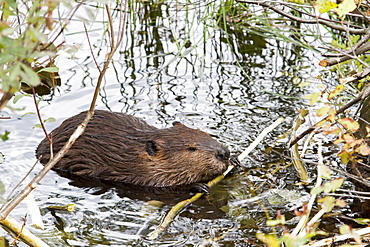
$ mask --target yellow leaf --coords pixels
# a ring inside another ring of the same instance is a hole
[[[314,5],[315,9],[319,11],[321,13],[323,13],[327,12],[332,9],[338,6],[336,3],[329,0],[318,0]]]
[[[334,97],[338,95],[339,93],[343,91],[344,87],[344,85],[339,85],[331,92],[330,92],[328,96],[328,100],[330,100]]]
[[[324,125],[326,122],[326,120],[325,119],[321,121],[314,125],[316,126],[313,127],[318,128],[324,126]]]
[[[345,0],[339,4],[337,8],[335,8],[335,11],[339,16],[341,18],[345,15],[349,13],[357,8],[356,4],[354,0]]]
[[[331,173],[329,168],[327,166],[323,165],[319,165],[320,172],[322,177],[325,178],[329,178],[331,177]]]
[[[370,137],[370,127],[368,126],[365,127],[367,133],[368,133],[366,137]]]
[[[316,103],[320,97],[321,93],[315,93],[311,94],[303,96],[305,98],[310,99],[310,105],[312,105]]]
[[[323,129],[321,130],[330,131],[328,130],[332,129],[332,125],[328,122],[326,122],[321,128]]]
[[[346,205],[347,205],[345,200],[341,199],[339,199],[336,201],[336,205],[340,207],[346,207]]]
[[[331,107],[329,110],[327,120],[331,122],[334,122],[336,116],[336,112],[335,112],[334,108]]]
[[[362,144],[356,149],[357,153],[358,153],[362,155],[366,156],[370,155],[370,146],[369,148],[366,144]]]
[[[329,107],[330,106],[326,105],[321,108],[317,110],[317,116],[318,116],[320,117],[325,115],[329,111]]]
[[[352,118],[348,117],[350,118],[346,118],[338,119],[338,122],[346,129],[350,131],[354,131],[353,132],[358,130],[360,126],[359,127],[359,123]]]
[[[342,129],[336,127],[325,131],[323,131],[323,134],[327,135],[330,134],[338,135],[342,130]]]
[[[326,211],[324,212],[329,212],[331,211],[335,204],[335,198],[331,196],[327,196],[323,198],[321,198],[317,201],[321,203],[321,205],[322,209]]]
[[[351,143],[355,141],[355,138],[349,134],[345,134],[343,135],[343,139],[344,139],[346,143]]]
[[[276,235],[270,234],[266,234],[266,235],[260,232],[258,232],[257,231],[256,236],[258,239],[266,244],[270,247],[280,247],[280,243],[278,237],[277,239]]]
[[[341,234],[349,234],[351,232],[351,228],[347,225],[343,225],[339,227],[341,228],[339,229]]]
[[[345,150],[341,152],[337,155],[340,157],[340,158],[343,164],[347,164],[349,159],[350,154],[346,151]]]

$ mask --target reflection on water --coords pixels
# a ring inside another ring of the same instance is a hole
[[[286,98],[282,96],[301,97],[302,91],[292,83],[295,78],[311,78],[312,55],[294,44],[266,38],[258,35],[248,28],[229,22],[219,28],[215,26],[218,17],[216,3],[192,5],[169,1],[163,2],[139,1],[131,3],[125,33],[125,40],[116,54],[105,79],[98,108],[124,112],[143,118],[150,124],[160,127],[166,127],[176,120],[209,133],[236,153],[240,152],[271,122],[280,116],[292,118],[301,102],[295,98]],[[49,173],[34,193],[41,208],[47,229],[34,231],[55,246],[101,246],[105,245],[128,246],[193,246],[209,239],[221,237],[217,242],[222,246],[248,245],[248,239],[255,241],[256,230],[269,231],[265,226],[266,210],[273,216],[279,208],[283,213],[292,211],[282,205],[273,207],[268,204],[252,204],[234,211],[227,208],[228,203],[248,199],[272,188],[295,190],[294,184],[298,178],[290,167],[267,178],[260,178],[285,162],[284,157],[274,153],[267,154],[263,151],[280,134],[285,132],[290,125],[287,121],[272,134],[242,163],[246,168],[259,168],[233,174],[207,196],[184,211],[157,241],[149,241],[142,238],[159,224],[160,220],[175,202],[172,197],[162,198],[153,198],[153,194],[138,193],[134,190],[100,186],[72,186],[69,180],[59,176],[54,172]],[[44,118],[53,117],[58,120],[54,123],[49,122],[45,124],[49,131],[59,125],[61,121],[88,108],[98,73],[89,50],[81,21],[75,19],[66,38],[68,43],[82,47],[71,59],[70,55],[62,54],[57,61],[63,84],[53,101],[40,103]],[[37,122],[36,116],[29,115],[18,120],[16,114],[12,114],[13,121],[1,120],[1,130],[11,130],[10,140],[3,143],[0,151],[6,156],[6,162],[0,168],[1,174],[8,174],[0,179],[9,191],[35,161],[34,154],[37,144],[43,137],[42,131],[32,128]],[[99,64],[104,61],[108,43],[103,36],[106,18],[103,11],[96,15],[97,21],[90,24],[89,36],[94,48],[94,54]],[[49,210],[48,205],[64,205],[74,202],[77,206],[75,213]],[[15,106],[27,108],[22,113],[34,110],[31,99],[24,98]],[[146,202],[159,199],[165,202],[162,207],[148,209]],[[21,205],[12,213],[16,217],[24,217],[26,205]],[[95,11],[94,7],[84,6]],[[118,11],[113,12],[118,18]],[[41,170],[38,164],[36,171]]]

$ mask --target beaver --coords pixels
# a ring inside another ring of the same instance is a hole
[[[75,143],[61,160],[54,166],[54,170],[67,172],[72,175],[92,177],[108,181],[132,184],[142,186],[162,187],[194,184],[208,181],[225,171],[229,165],[230,155],[229,150],[214,139],[208,134],[200,130],[189,128],[179,122],[174,122],[171,128],[160,129],[150,125],[141,119],[127,114],[102,110],[96,110],[94,116],[88,124],[84,133],[77,139]],[[85,119],[86,111],[81,113],[66,120],[50,134],[53,144],[53,153],[59,152],[77,126]],[[50,148],[49,142],[46,137],[39,145],[36,151],[36,155],[44,165],[50,158]]]

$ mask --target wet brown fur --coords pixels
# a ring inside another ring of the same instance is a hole
[[[93,118],[88,125],[85,131],[77,140],[65,156],[52,169],[66,171],[74,175],[100,178],[100,179],[146,186],[160,187],[190,184],[207,181],[224,172],[228,165],[230,155],[228,149],[223,146],[206,133],[199,130],[191,129],[176,121],[171,128],[159,129],[150,125],[138,118],[126,114],[97,110]],[[65,144],[77,125],[81,123],[87,112],[83,112],[66,120],[57,128],[52,131],[53,149],[55,154]],[[36,152],[37,158],[42,155],[41,163],[46,164],[50,157],[48,140],[45,138],[39,145]]]

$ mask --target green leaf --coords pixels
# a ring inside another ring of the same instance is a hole
[[[8,137],[10,133],[9,131],[5,131],[5,133],[4,134],[0,134],[0,139],[2,139],[4,141],[8,140],[10,138]]]
[[[340,207],[346,207],[347,205],[346,201],[342,199],[338,199],[335,204]]]
[[[284,225],[285,223],[285,216],[282,215],[280,218],[280,219],[273,220],[269,220],[265,223],[269,226],[272,226],[281,225],[279,224]]]
[[[312,189],[310,193],[312,195],[316,195],[324,191],[324,187],[322,186],[318,186],[313,188]]]
[[[21,73],[22,81],[32,86],[38,86],[40,83],[40,79],[36,72],[35,72],[28,66],[22,63],[19,63],[20,66],[22,70]]]
[[[59,68],[57,67],[46,67],[44,68],[43,68],[37,71],[37,73],[44,72],[55,73],[59,72]]]
[[[324,192],[327,193],[331,191],[333,192],[337,189],[343,184],[344,180],[344,178],[337,178],[339,179],[335,179],[330,182],[326,183],[324,186]]]
[[[364,218],[358,218],[354,219],[356,223],[364,225],[368,225],[370,221],[370,219]]]
[[[327,196],[323,198],[322,198],[319,200],[318,200],[321,204],[322,209],[326,212],[330,212],[333,208],[335,204],[335,198],[331,196]]]
[[[257,232],[256,235],[257,239],[258,239],[264,243],[268,245],[266,246],[273,247],[281,247],[280,242],[277,238],[276,235],[270,234],[264,234],[260,232]]]
[[[27,96],[28,97],[32,96],[29,94],[20,94],[15,96],[14,95],[13,102],[14,104],[17,103],[18,100],[22,98]]]
[[[55,118],[51,117],[50,117],[47,119],[43,121],[46,122],[48,121],[50,122],[54,122],[57,120]]]
[[[330,106],[326,105],[316,111],[317,112],[317,116],[323,116],[328,113],[329,109],[329,107]]]
[[[42,125],[41,124],[37,124],[32,128],[42,128]]]

